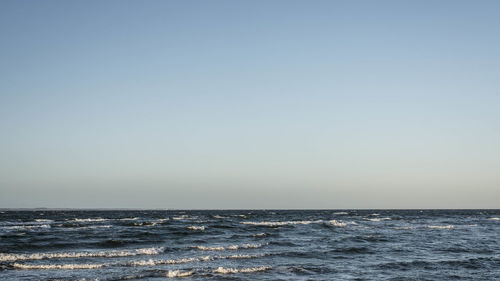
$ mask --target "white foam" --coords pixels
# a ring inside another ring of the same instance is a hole
[[[489,219],[491,220],[500,220],[500,217],[493,217],[491,218]]]
[[[45,253],[23,254],[12,254],[0,253],[0,261],[9,261],[32,260],[50,259],[63,258],[78,258],[101,257],[121,257],[141,255],[156,255],[162,253],[165,249],[162,247],[154,247],[150,248],[144,248],[129,250],[124,250],[120,251],[116,250],[111,251],[89,252],[63,252]]]
[[[332,214],[339,215],[348,215],[348,213],[346,212],[335,212]]]
[[[434,229],[452,229],[455,227],[452,225],[428,225],[425,227],[429,228]]]
[[[181,277],[186,277],[190,276],[195,272],[193,271],[187,271],[173,270],[169,270],[167,274],[166,273],[166,277],[170,278]]]
[[[49,219],[35,219],[35,222],[51,223],[55,222],[54,221]]]
[[[84,219],[77,218],[69,220],[66,221],[79,222],[99,222],[106,221],[109,219],[99,218],[86,218]]]
[[[313,220],[309,220],[305,221],[274,221],[266,222],[268,221],[258,222],[253,222],[249,221],[245,222],[241,222],[241,224],[249,225],[264,226],[274,226],[293,225],[306,225],[316,223],[322,223],[323,221],[324,220],[319,220],[311,221]]]
[[[174,264],[180,264],[194,262],[202,260],[201,258],[197,258],[191,257],[193,258],[189,258],[175,259],[177,260],[171,259],[155,260],[151,259],[147,260],[137,260],[127,263],[128,266],[153,266],[157,265]]]
[[[203,231],[205,230],[205,226],[188,226],[187,229],[192,230],[199,231]]]
[[[334,226],[339,227],[345,227],[346,225],[346,223],[340,221],[334,220],[330,220],[329,223]]]
[[[256,233],[258,234],[254,234],[251,236],[256,237],[264,237],[268,235],[265,233]]]
[[[368,221],[377,222],[385,220],[391,220],[391,218],[387,217],[383,217],[385,218],[367,218]]]
[[[104,267],[108,265],[109,264],[54,264],[36,265],[24,264],[14,263],[13,266],[14,268],[23,269],[34,269],[43,270],[62,269],[66,270],[75,269],[95,269]]]
[[[31,230],[44,229],[51,228],[51,225],[47,224],[36,224],[34,225],[20,225],[6,226],[2,226],[3,229],[10,230]]]
[[[262,245],[260,244],[245,244],[241,245],[237,245],[221,246],[214,246],[210,247],[202,246],[193,246],[193,248],[204,251],[220,251],[229,250],[248,249],[253,249],[262,247]]]
[[[216,269],[212,271],[215,273],[225,274],[244,273],[248,273],[264,271],[271,269],[273,267],[265,266],[260,266],[262,267],[243,268],[227,268],[219,267]]]
[[[218,215],[214,215],[213,217],[219,219],[221,219],[226,218],[226,217]]]
[[[265,255],[232,255],[228,256],[219,256],[215,258],[222,259],[247,259],[256,258],[264,256]]]

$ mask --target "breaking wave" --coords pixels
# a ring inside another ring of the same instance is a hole
[[[192,230],[199,231],[203,231],[205,230],[205,226],[188,226],[187,229]]]
[[[0,261],[10,261],[33,260],[51,259],[64,258],[80,258],[103,257],[109,258],[116,257],[122,257],[142,255],[156,255],[162,253],[165,249],[162,247],[154,247],[150,248],[145,248],[129,250],[122,250],[120,251],[116,250],[110,251],[88,252],[63,252],[45,253],[23,254],[10,254],[0,253]]]
[[[229,268],[219,267],[216,269],[212,271],[215,273],[226,274],[245,273],[259,272],[262,271],[270,270],[272,267],[268,266],[260,266],[262,267],[243,268]]]
[[[214,246],[210,247],[202,246],[193,246],[193,248],[204,251],[219,251],[230,250],[247,249],[251,249],[260,248],[263,246],[260,244],[245,244],[241,245],[237,245],[221,246]]]
[[[187,277],[192,275],[193,273],[194,275],[194,271],[187,271],[173,270],[169,270],[167,274],[166,273],[166,277],[170,278],[181,277]]]

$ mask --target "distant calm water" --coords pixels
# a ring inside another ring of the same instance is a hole
[[[0,280],[163,280],[170,278],[193,280],[500,280],[500,210],[304,210],[286,211],[260,210],[216,211],[58,211],[4,211],[0,213]]]

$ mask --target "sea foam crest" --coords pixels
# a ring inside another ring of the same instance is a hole
[[[336,220],[330,220],[329,223],[334,226],[339,227],[345,227],[346,225],[346,223]]]
[[[176,264],[180,264],[194,262],[202,260],[203,259],[199,258],[192,257],[190,258],[185,258],[173,260],[174,259],[162,260],[155,260],[151,259],[147,260],[137,260],[129,262],[125,265],[130,266],[153,266],[157,265]]]
[[[193,248],[204,251],[219,251],[230,250],[247,249],[251,249],[258,248],[262,247],[262,244],[245,244],[241,245],[237,245],[221,246],[214,246],[210,247],[204,246],[193,246]]]
[[[452,225],[428,225],[425,227],[429,228],[434,229],[452,229],[455,227]]]
[[[75,269],[94,269],[101,268],[109,265],[107,264],[52,264],[36,265],[24,264],[14,263],[13,266],[14,268],[23,269],[49,270],[58,269],[68,270]]]
[[[212,271],[215,273],[225,274],[244,273],[250,273],[254,272],[265,271],[270,269],[273,267],[265,266],[260,266],[262,267],[243,268],[229,268],[219,267],[216,269]]]
[[[192,230],[199,231],[203,231],[205,230],[205,226],[188,226],[187,229]]]
[[[245,222],[241,222],[241,224],[249,225],[264,226],[274,226],[293,225],[306,225],[316,223],[321,223],[324,221],[322,220],[308,220],[306,221],[274,221],[266,222],[268,221],[258,222],[253,222],[249,221]]]
[[[44,229],[51,228],[51,225],[47,224],[34,224],[32,225],[20,225],[4,226],[0,227],[7,230],[31,230]]]
[[[41,223],[39,222],[46,223],[53,223],[54,221],[55,220],[47,219],[35,219],[35,222]]]
[[[387,217],[383,217],[385,218],[366,218],[366,220],[374,222],[377,222],[385,220],[391,220],[391,218]]]
[[[82,219],[80,218],[76,218],[74,219],[70,219],[66,221],[77,222],[99,222],[106,221],[109,219],[101,218],[86,218]]]
[[[166,273],[166,277],[170,278],[181,277],[187,277],[192,275],[193,273],[194,275],[194,271],[187,271],[173,270],[169,270],[167,274]]]
[[[262,226],[271,226],[269,227],[288,225],[305,225],[321,223],[325,223],[325,221],[323,220],[308,220],[306,221],[269,221],[255,222],[249,221],[245,222],[241,222],[241,224],[249,225]],[[347,224],[344,222],[337,220],[331,220],[327,222],[334,226],[341,227],[345,227]]]
[[[489,219],[491,220],[500,220],[500,217],[493,217],[491,218]]]
[[[162,253],[165,249],[162,247],[154,247],[150,248],[144,248],[129,250],[122,250],[120,251],[116,250],[110,251],[88,252],[64,252],[44,253],[22,254],[12,254],[0,253],[0,261],[9,261],[32,260],[50,259],[63,258],[76,258],[103,257],[121,257],[141,255],[156,255]]]

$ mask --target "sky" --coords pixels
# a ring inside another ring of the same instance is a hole
[[[500,1],[491,1],[159,1],[46,1],[0,0],[0,208],[173,208],[177,209],[280,208],[500,208]]]

